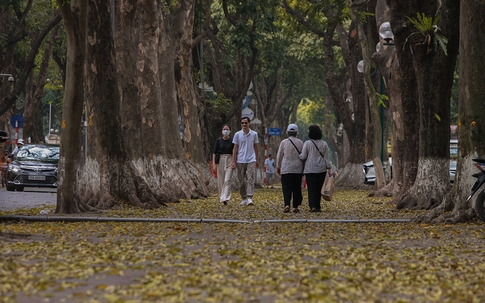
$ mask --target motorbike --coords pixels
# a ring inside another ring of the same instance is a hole
[[[475,158],[477,159],[471,159],[475,162],[475,166],[481,171],[472,175],[473,177],[477,178],[471,189],[471,193],[467,200],[468,203],[474,195],[482,186],[485,182],[485,159]],[[485,188],[479,194],[476,200],[475,205],[475,210],[478,216],[481,220],[485,222],[485,211],[484,207],[485,199]]]

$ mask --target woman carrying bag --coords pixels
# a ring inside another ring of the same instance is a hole
[[[308,130],[308,135],[310,139],[304,142],[302,151],[299,158],[306,162],[305,163],[303,172],[306,178],[308,190],[308,197],[310,212],[321,212],[321,191],[327,171],[331,169],[328,153],[328,144],[322,140],[322,132],[319,126],[315,125],[311,125]]]

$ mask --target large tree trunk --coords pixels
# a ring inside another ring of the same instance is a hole
[[[403,125],[399,121],[402,114],[402,106],[400,98],[398,81],[392,81],[396,74],[391,72],[397,68],[395,57],[395,51],[394,46],[386,45],[384,40],[380,38],[380,49],[373,53],[371,59],[377,66],[377,70],[380,75],[380,90],[384,89],[390,99],[386,103],[384,130],[390,129],[387,121],[391,121],[392,129],[393,134],[399,127],[402,131]],[[390,182],[384,187],[377,191],[373,191],[371,195],[376,196],[394,196],[398,194],[400,187],[396,184],[402,184],[402,179],[400,163],[399,141],[392,141],[392,148],[393,156],[392,161],[397,164],[391,168],[389,162],[385,167],[386,180],[390,179]],[[386,3],[386,0],[378,0],[375,7],[376,28],[379,28],[381,24],[389,20],[389,8]],[[383,159],[388,160],[387,148],[383,148],[382,153]],[[386,143],[388,132],[384,131],[384,143]],[[394,117],[398,119],[397,124],[394,120]],[[395,133],[391,137],[395,138]]]
[[[417,178],[412,188],[408,190],[399,202],[397,208],[431,209],[437,206],[450,189],[449,176],[450,101],[453,78],[458,47],[459,30],[456,26],[456,21],[459,17],[459,0],[447,0],[441,7],[441,17],[439,27],[443,30],[438,33],[448,37],[447,54],[437,45],[433,46],[435,37],[425,37],[432,39],[429,45],[421,34],[410,36],[407,43],[408,51],[414,54],[413,62],[414,70],[413,74],[417,81],[418,86],[420,117],[419,140],[419,156]],[[413,7],[409,15],[415,16],[415,12],[424,13],[429,17],[436,17],[441,1],[435,2],[429,2],[425,5],[421,3]]]
[[[369,121],[368,128],[372,133],[370,143],[371,156],[373,161],[376,176],[375,187],[378,190],[383,188],[386,184],[384,172],[382,164],[383,158],[381,160],[383,144],[382,137],[383,130],[381,126],[381,120],[379,116],[380,96],[375,90],[375,86],[378,81],[372,79],[371,74],[371,70],[376,70],[371,65],[371,57],[374,52],[374,46],[377,42],[378,38],[376,29],[371,27],[372,23],[375,28],[375,23],[373,19],[368,17],[366,23],[362,19],[361,14],[375,8],[377,2],[373,1],[364,5],[349,3],[352,19],[355,24],[364,64],[364,69],[363,74],[365,91],[368,104]]]
[[[158,203],[142,203],[137,195],[137,189],[134,182],[133,171],[125,151],[120,118],[120,102],[114,55],[114,47],[110,14],[110,3],[102,0],[91,0],[89,4],[87,38],[86,77],[86,95],[88,130],[88,151],[87,156],[80,179],[81,199],[85,204],[95,208],[109,208],[119,203],[121,199],[137,206],[148,207],[156,206]]]
[[[154,16],[158,9],[155,5],[151,6],[142,1],[132,1],[116,1],[115,6],[115,24],[114,22],[116,70],[119,98],[118,113],[120,117],[122,145],[123,152],[120,158],[125,163],[121,167],[123,184],[119,185],[120,193],[130,204],[147,208],[162,206],[164,201],[170,200],[171,196],[158,191],[159,179],[155,163],[152,169],[143,159],[150,159],[162,151],[161,147],[157,150],[151,144],[161,146],[160,141],[161,125],[159,119],[152,118],[161,115],[158,103],[160,96],[160,86],[158,82],[156,44],[158,40],[156,36],[158,25],[158,18]],[[150,170],[153,174],[145,173],[146,168]],[[145,65],[153,65],[149,68],[145,69]]]
[[[120,92],[122,125],[127,154],[134,169],[133,179],[137,187],[136,195],[144,202],[153,205],[162,202],[177,201],[181,198],[204,197],[208,194],[203,175],[185,156],[179,131],[177,98],[174,65],[176,51],[183,33],[192,2],[180,1],[170,12],[152,2],[139,1],[135,3],[121,2],[116,6],[116,53]]]
[[[393,201],[396,204],[402,200],[403,196],[414,183],[417,174],[419,143],[419,105],[416,78],[413,67],[413,54],[405,47],[406,39],[415,31],[409,26],[404,26],[408,21],[407,17],[412,15],[409,7],[412,3],[405,1],[388,1],[390,10],[390,21],[392,29],[394,33],[395,51],[395,55],[390,73],[391,98],[390,103],[397,102],[395,110],[392,113],[392,122],[394,126],[393,132],[394,136],[393,153],[397,157],[395,162],[393,158],[393,174],[394,184],[401,190]]]
[[[190,160],[185,157],[185,152],[183,148],[179,133],[175,131],[163,131],[163,129],[179,129],[178,117],[179,115],[177,103],[176,76],[177,72],[175,68],[176,51],[182,40],[185,29],[186,22],[190,22],[191,9],[193,11],[194,0],[180,0],[175,8],[170,12],[162,10],[160,25],[160,37],[158,46],[162,54],[158,58],[162,94],[161,103],[162,107],[160,119],[164,122],[162,132],[162,144],[165,149],[164,157],[160,158],[161,164],[165,167],[163,171],[162,187],[178,199],[182,197],[206,197],[208,194],[204,179],[207,174],[197,168]]]
[[[194,6],[190,6],[184,16],[186,20],[182,38],[176,57],[175,70],[177,93],[180,103],[181,122],[183,126],[183,140],[186,157],[199,165],[206,165],[210,154],[209,145],[204,143],[208,140],[207,126],[205,128],[205,118],[206,114],[202,105],[199,97],[196,93],[196,85],[194,82],[192,54],[194,44],[192,39],[194,23]]]
[[[74,0],[69,2],[58,0],[57,2],[60,8],[66,31],[68,43],[67,68],[63,106],[63,116],[61,124],[62,132],[61,138],[58,177],[57,202],[56,213],[74,213],[78,212],[82,209],[78,189],[78,177],[77,173],[79,168],[80,150],[80,127],[82,119],[82,113],[84,97],[84,78],[85,46],[86,40],[85,36],[86,22],[87,2]]]
[[[358,42],[358,37],[355,30],[352,26],[349,34],[345,33],[345,41],[342,36],[343,32],[342,26],[338,26],[337,29],[339,33],[340,42],[344,55],[348,73],[351,80],[351,96],[339,98],[334,101],[334,106],[342,123],[351,148],[347,161],[344,167],[336,180],[336,186],[340,187],[361,188],[366,188],[362,171],[362,164],[366,162],[366,133],[367,101],[365,97],[365,92],[364,79],[358,71],[356,67],[361,58],[361,49]],[[347,97],[351,97],[349,104],[347,102]],[[333,47],[329,46],[329,51]],[[341,146],[345,146],[343,141]],[[339,158],[344,155],[340,154]],[[336,96],[336,92],[332,96]],[[346,137],[341,136],[342,139]]]
[[[460,58],[459,64],[460,68],[459,95],[459,150],[457,170],[453,188],[438,207],[428,212],[421,220],[425,221],[455,223],[468,221],[476,216],[473,207],[477,195],[467,204],[466,199],[475,180],[471,175],[477,172],[471,159],[485,156],[485,127],[485,118],[483,114],[485,107],[483,100],[485,93],[485,75],[483,71],[485,67],[485,53],[477,50],[485,45],[483,30],[485,14],[485,3],[473,0],[461,0],[460,5],[460,35],[459,48]]]

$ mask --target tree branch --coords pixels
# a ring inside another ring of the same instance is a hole
[[[25,61],[25,64],[12,92],[7,96],[0,102],[0,116],[2,115],[14,104],[18,97],[22,92],[25,86],[25,84],[31,71],[35,66],[35,58],[42,43],[45,38],[54,26],[55,26],[60,22],[62,18],[60,14],[56,13],[50,20],[44,29],[40,32],[38,37],[32,43],[30,51]]]

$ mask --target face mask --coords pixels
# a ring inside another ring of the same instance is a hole
[[[230,130],[222,130],[222,135],[225,136],[229,136],[230,132]]]

